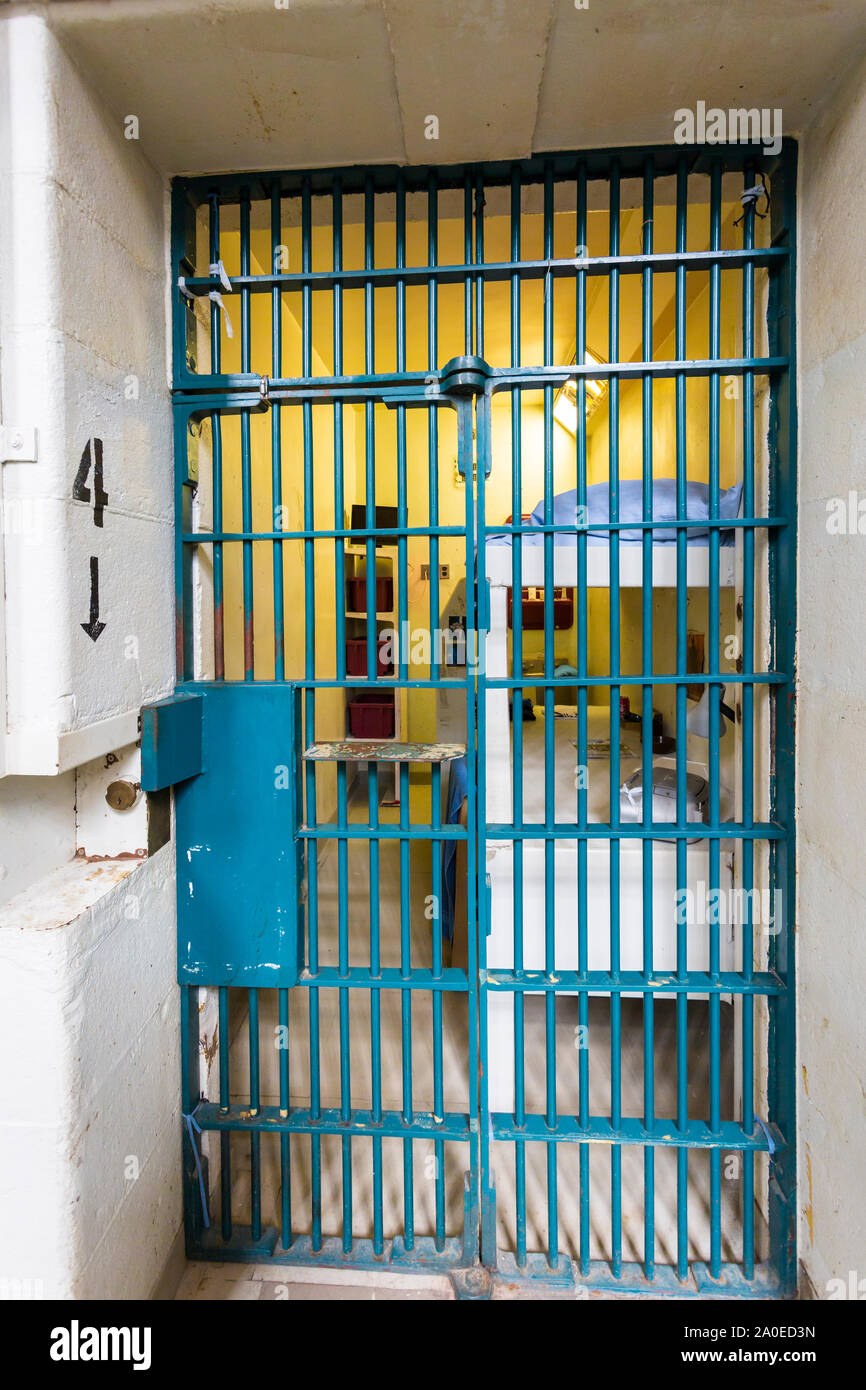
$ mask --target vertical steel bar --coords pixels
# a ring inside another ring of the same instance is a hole
[[[431,652],[430,657],[430,678],[435,681],[440,678],[440,646],[431,636],[440,629],[439,565],[440,561],[439,536],[431,535],[429,539],[430,609]],[[428,409],[428,515],[431,528],[439,526],[439,482],[438,411],[435,406]],[[435,390],[435,377],[438,367],[438,284],[435,276],[430,275],[427,284],[428,340],[428,375]],[[438,181],[435,171],[431,170],[428,179],[428,266],[437,266],[438,252]]]
[[[579,527],[577,537],[577,668],[579,676],[585,678],[588,672],[587,530]],[[588,811],[588,690],[582,682],[578,687],[577,790],[577,824],[580,829],[586,830]],[[581,1127],[589,1125],[589,1003],[586,991],[581,991],[578,1002],[578,1116]],[[588,850],[586,837],[580,836],[577,846],[578,966],[581,976],[585,977],[588,967]],[[577,379],[576,488],[578,516],[585,516],[587,498],[586,381],[583,375]],[[584,1277],[589,1271],[590,1249],[590,1193],[589,1146],[581,1143],[579,1151],[580,1195],[580,1271]],[[588,257],[588,208],[586,163],[580,160],[576,173],[576,253],[582,261]],[[576,308],[576,364],[582,367],[586,359],[587,271],[578,268],[575,278]]]
[[[719,672],[720,654],[719,527],[711,524],[709,528],[708,623],[709,671],[713,675]],[[720,375],[714,370],[709,376],[709,518],[711,523],[719,519],[719,482]],[[710,1130],[717,1134],[720,1127],[721,1054],[720,1039],[720,995],[714,991],[709,998],[709,1036]],[[709,736],[709,813],[711,824],[718,824],[720,817],[719,765],[721,684],[710,683]],[[721,1270],[721,1151],[716,1147],[710,1149],[710,1270],[712,1278],[719,1279]],[[720,357],[721,293],[721,271],[717,262],[710,267],[710,287],[709,358],[715,360]],[[721,250],[721,162],[716,158],[711,167],[710,207],[710,249]],[[720,967],[719,912],[709,912],[709,971],[712,979],[717,981]],[[720,881],[720,842],[717,836],[709,840],[709,891],[711,904],[718,904]]]
[[[375,836],[371,836],[369,843],[370,971],[377,978],[381,973],[379,899],[380,877],[379,842]],[[375,1123],[381,1123],[382,1112],[381,990],[373,987],[370,991],[371,1030],[371,1087],[372,1115]],[[374,1134],[372,1141],[373,1171],[373,1246],[375,1254],[380,1255],[384,1247],[383,1224],[383,1193],[382,1138]],[[367,764],[368,824],[375,832],[379,823],[378,806],[378,766],[374,761]]]
[[[250,1098],[250,1115],[258,1116],[260,1105],[259,1011],[258,989],[248,989],[249,1080]],[[253,1129],[250,1134],[251,1201],[251,1237],[254,1242],[261,1238],[262,1224],[261,1201],[261,1134]]]
[[[523,530],[512,538],[512,677],[521,676],[523,667],[523,622],[522,587]],[[518,1127],[525,1125],[525,993],[519,989],[514,991],[514,1106],[515,1122]],[[522,688],[516,686],[512,692],[512,758],[513,824],[519,828],[523,826],[523,739]],[[524,907],[523,900],[524,848],[522,839],[514,839],[511,848],[513,863],[513,965],[516,976],[522,975],[524,967]],[[522,527],[522,392],[513,388],[511,392],[511,413],[512,523]],[[515,1144],[516,1257],[520,1267],[526,1264],[526,1145],[519,1138]],[[513,165],[511,174],[510,229],[510,253],[513,264],[521,260],[521,177],[519,165]],[[511,366],[516,367],[521,364],[521,281],[518,273],[513,273],[510,287]]]
[[[223,1114],[228,1115],[230,1107],[230,1047],[229,994],[228,987],[220,986],[218,990],[218,1031],[220,1108]],[[223,1240],[227,1242],[231,1239],[232,1227],[231,1135],[230,1131],[224,1130],[220,1132],[221,1186],[221,1225]]]
[[[337,680],[346,680],[346,586],[344,541],[338,536],[335,540],[335,588],[336,614],[335,631]],[[346,976],[349,966],[348,841],[341,838],[338,842],[338,949],[340,974]],[[351,1074],[350,999],[348,987],[339,990],[341,1100],[341,1119],[348,1125],[351,1114]],[[334,402],[334,526],[337,531],[344,527],[343,410],[341,402]],[[347,1135],[341,1139],[343,1204],[342,1245],[345,1254],[352,1250],[352,1169],[351,1138]],[[332,331],[334,375],[341,375],[343,370],[343,311],[342,287],[336,283],[333,288]],[[335,176],[332,187],[332,259],[334,270],[342,269],[342,185],[339,176]],[[337,763],[338,824],[345,827],[347,823],[347,771],[345,763]]]
[[[480,1117],[479,1136],[481,1260],[488,1267],[496,1263],[495,1199],[492,1162],[493,1143],[489,1117],[489,1050],[487,972],[487,943],[490,903],[485,880],[477,912],[478,929],[475,955],[470,966],[474,973],[478,1048],[477,1065],[477,1101]],[[471,626],[477,637],[475,674],[469,680],[467,667],[467,695],[477,688],[477,733],[475,762],[477,781],[476,816],[477,869],[473,866],[473,874],[486,864],[487,811],[486,807],[487,693],[486,687],[487,659],[487,630],[489,623],[489,603],[485,602],[483,612]],[[491,457],[491,421],[490,398],[486,391],[476,398],[474,414],[477,434],[477,487],[475,503],[475,522],[478,555],[484,558],[486,551],[486,476]],[[464,408],[468,457],[472,454],[472,404],[469,400]],[[473,500],[467,488],[467,503]]]
[[[337,680],[346,680],[346,590],[345,541],[338,536],[335,540],[335,602],[336,610],[335,633],[335,667]],[[339,531],[345,524],[345,504],[343,438],[343,403],[335,400],[333,408],[334,452],[334,528]],[[333,288],[332,337],[334,375],[341,376],[343,371],[343,288],[336,283]],[[339,176],[335,176],[332,191],[332,225],[333,267],[335,271],[342,269],[342,246],[343,226],[342,203],[342,184]]]
[[[274,642],[275,680],[281,681],[285,679],[284,628],[284,558],[282,541],[274,540],[272,548],[274,620]],[[276,402],[271,405],[272,493],[272,521],[275,532],[287,529],[283,526],[281,433],[282,417],[282,405]],[[280,287],[275,285],[272,292],[272,377],[282,377],[282,302]],[[271,259],[273,273],[282,264],[281,215],[281,191],[278,179],[271,190]]]
[[[316,592],[315,546],[312,537],[315,524],[315,510],[312,405],[306,400],[302,403],[304,496],[304,544],[305,678],[312,681],[316,674],[315,618]],[[320,1054],[320,1003],[318,987],[309,990],[310,1066],[311,1118],[320,1119],[321,1093]],[[315,838],[308,843],[308,934],[309,968],[313,974],[318,970],[318,845]],[[318,1252],[322,1243],[321,1135],[313,1133],[311,1137],[311,1214],[312,1248]],[[312,375],[312,291],[308,281],[302,288],[302,375],[308,380]],[[308,274],[311,269],[311,187],[309,177],[304,176],[301,187],[302,270]],[[315,762],[305,763],[307,824],[312,828],[316,826],[316,797]],[[304,735],[306,743],[313,743],[315,736],[315,690],[305,689]]]
[[[223,543],[217,540],[213,546],[214,659],[214,678],[221,681],[225,678],[223,590]],[[212,447],[212,509],[214,534],[221,534],[223,527],[223,499],[221,415],[214,411],[211,415]],[[221,372],[221,316],[217,303],[210,301],[211,372],[216,376]],[[216,264],[220,260],[219,199],[215,193],[209,200],[209,253],[211,263]]]
[[[367,649],[367,682],[374,681],[377,668],[378,629],[377,625],[375,540],[369,533],[376,525],[375,428],[375,403],[369,398],[364,402],[365,418],[365,484],[366,500],[365,525],[367,530],[365,563],[366,585],[366,619],[365,626]],[[371,376],[375,371],[375,295],[372,278],[365,281],[365,372]],[[369,174],[365,181],[364,207],[365,225],[365,269],[373,269],[375,265],[375,194],[372,178]]]
[[[743,375],[743,514],[746,519],[755,517],[755,373],[748,369]],[[743,535],[743,562],[742,671],[747,679],[754,672],[754,646],[755,562],[754,529],[746,526]],[[745,679],[742,689],[742,820],[744,827],[751,828],[754,823],[754,684]],[[742,1126],[750,1133],[754,1127],[754,1000],[744,992],[740,1001],[742,1016]],[[754,945],[752,895],[754,884],[754,842],[745,838],[742,848],[742,878],[746,908],[742,928],[742,971],[745,982],[752,979],[754,964]],[[748,1280],[754,1277],[755,1247],[755,1155],[747,1150],[743,1155],[743,1273]],[[743,268],[743,327],[742,350],[744,358],[751,360],[754,355],[754,267],[749,263]],[[743,247],[749,251],[754,247],[754,204],[748,204],[743,215]],[[747,164],[744,173],[744,188],[755,186],[755,166]]]
[[[620,574],[618,529],[609,532],[609,656],[611,677],[620,674]],[[615,990],[610,999],[611,1125],[616,1130],[621,1126],[622,1037],[621,1030],[621,994]],[[610,956],[611,974],[616,980],[620,970],[620,892],[621,842],[612,835],[609,852],[610,936]],[[622,1274],[622,1148],[617,1142],[611,1148],[611,1267],[615,1278]],[[619,378],[613,377],[609,384],[609,513],[611,524],[619,520]],[[609,779],[610,821],[612,830],[619,826],[620,746],[619,721],[620,686],[612,684],[610,690],[610,774]],[[611,256],[618,256],[620,249],[620,161],[611,161],[609,246]],[[619,270],[611,269],[609,288],[609,360],[616,363],[619,358],[619,319],[620,313]]]
[[[428,548],[430,583],[429,621],[431,638],[430,649],[430,679],[437,682],[441,676],[438,634],[440,629],[439,566],[439,537],[430,535]],[[434,1087],[434,1120],[444,1119],[443,1048],[443,1008],[442,991],[434,990],[432,1004]],[[428,408],[428,518],[431,529],[439,525],[438,412],[436,405]],[[436,911],[432,928],[432,967],[434,979],[441,979],[443,965],[442,942],[442,859],[440,845],[432,844],[433,898]],[[435,1175],[435,1244],[437,1251],[445,1248],[445,1151],[443,1141],[436,1139],[434,1143]],[[428,372],[433,385],[438,363],[438,288],[435,276],[430,275],[427,284]],[[427,195],[427,244],[428,266],[436,266],[438,256],[438,182],[435,170],[428,174]],[[434,828],[441,827],[441,767],[434,764],[431,777],[431,823]]]
[[[476,177],[475,198],[475,263],[483,267],[484,257],[484,210],[485,203],[483,174],[479,172]],[[485,278],[482,270],[475,277],[475,341],[474,352],[479,356],[484,357],[484,304]]]
[[[444,1122],[443,1042],[443,1002],[441,989],[434,989],[432,993],[433,1065],[433,1122]],[[442,890],[442,862],[439,844],[434,840],[431,847],[433,902],[435,909],[432,925],[432,973],[434,981],[441,980],[443,966],[441,924]],[[435,1228],[435,1246],[438,1251],[444,1249],[445,1223],[444,1142],[436,1138],[434,1142]],[[434,831],[441,828],[441,764],[435,763],[431,770],[431,825]]]
[[[254,603],[253,542],[245,538],[242,544],[243,568],[243,604],[244,614],[243,643],[245,680],[254,680],[254,641],[253,608]],[[247,538],[252,531],[252,472],[249,410],[241,411],[242,529]],[[251,370],[251,293],[245,287],[241,292],[241,371],[247,375]],[[240,201],[240,267],[242,276],[250,276],[250,198],[245,192]]]
[[[645,528],[642,533],[642,578],[641,601],[642,633],[642,671],[647,675],[653,672],[653,532]],[[642,452],[643,522],[650,523],[653,517],[653,384],[651,375],[642,377]],[[653,973],[653,872],[654,843],[648,837],[642,844],[643,969],[648,981]],[[652,1145],[644,1147],[644,1274],[649,1281],[654,1278],[655,1254],[655,1152]],[[648,990],[643,997],[644,1098],[644,1125],[650,1131],[655,1122],[654,1073],[654,997]],[[652,822],[653,797],[645,792],[652,784],[652,683],[642,686],[642,816],[644,829]],[[643,194],[643,253],[650,256],[653,251],[654,193],[654,161],[650,155],[644,163]],[[642,275],[642,355],[645,362],[653,358],[653,272],[647,268]]]
[[[278,995],[279,1053],[279,1083],[280,1113],[282,1118],[288,1118],[290,1105],[290,1053],[289,1046],[290,1034],[289,989],[280,987]],[[291,1196],[291,1162],[290,1135],[284,1131],[280,1136],[281,1223],[281,1243],[284,1250],[289,1248],[293,1242]]]
[[[380,951],[380,849],[378,839],[372,835],[369,845],[370,951],[371,974],[381,974]],[[365,556],[366,594],[367,680],[373,679],[377,666],[377,640],[375,590],[375,538],[367,534]],[[382,1117],[381,992],[375,988],[370,991],[371,1026],[371,1090],[373,1117],[380,1122]],[[373,401],[368,399],[364,404],[365,487],[365,526],[368,532],[375,527],[375,418]],[[374,1253],[381,1254],[384,1248],[383,1203],[383,1154],[381,1137],[375,1135],[372,1140],[374,1213],[373,1232]],[[364,186],[364,265],[368,271],[375,266],[375,197],[372,177],[368,173]],[[372,375],[375,370],[375,299],[372,279],[366,279],[364,291],[365,372]],[[368,818],[371,829],[378,828],[378,765],[372,762],[368,766]]]
[[[687,536],[684,527],[678,527],[676,543],[676,675],[682,678],[686,672],[687,624]],[[677,1125],[681,1130],[688,1127],[687,994],[681,989],[676,996],[677,1107]],[[677,517],[680,521],[686,517],[686,377],[679,372],[675,379],[676,469]],[[679,827],[686,823],[687,734],[685,684],[677,683],[676,688],[676,815]],[[677,1271],[679,1280],[685,1280],[688,1272],[688,1148],[677,1146]],[[676,203],[676,252],[679,257],[687,250],[688,164],[684,156],[678,161]],[[675,282],[675,350],[677,360],[683,361],[686,349],[686,272],[684,262],[677,263]],[[685,839],[679,836],[676,847],[676,876],[677,902],[683,902],[687,881],[687,848]],[[687,921],[677,920],[677,977],[681,982],[687,978]]]
[[[471,173],[467,172],[464,181],[464,265],[472,265],[473,253],[473,212],[472,179]],[[473,309],[473,275],[467,272],[464,281],[464,334],[466,354],[472,354],[474,350]],[[467,488],[470,483],[467,478]]]
[[[466,702],[467,758],[470,774],[467,780],[467,823],[468,827],[466,888],[467,910],[468,1058],[470,1079],[469,1098],[470,1126],[479,1129],[479,1091],[485,1088],[486,1051],[482,1056],[483,1034],[480,1041],[479,1012],[480,991],[479,978],[480,945],[477,927],[479,842],[483,854],[486,831],[484,805],[485,767],[477,751],[485,745],[478,742],[479,712],[483,712],[483,697],[476,701],[476,680],[479,669],[483,684],[484,654],[482,646],[478,667],[470,674],[467,653],[467,675],[464,689]],[[458,459],[463,465],[466,478],[464,501],[466,600],[466,633],[478,633],[476,586],[468,580],[474,571],[476,546],[484,552],[483,511],[484,467],[478,468],[480,516],[476,514],[476,501],[471,483],[473,460],[473,411],[471,400],[459,398],[455,401],[458,435]],[[484,1133],[478,1136],[470,1151],[467,1198],[470,1210],[480,1208],[480,1168],[484,1166],[489,1137]],[[465,1229],[464,1254],[474,1256],[477,1238],[471,1230]],[[480,1086],[475,1086],[471,1081],[480,1076]]]
[[[399,405],[397,409],[397,508],[398,630],[401,636],[408,630],[408,565],[406,529],[408,525],[408,513],[405,406]],[[411,971],[411,859],[409,838],[400,838],[401,975],[408,976]],[[403,1115],[408,1124],[412,1119],[412,991],[408,989],[401,991],[403,1059]],[[407,1250],[414,1247],[414,1198],[413,1141],[406,1139],[404,1143],[404,1228]],[[398,277],[396,285],[396,364],[398,375],[406,371],[406,294],[405,279]],[[406,205],[405,178],[401,170],[397,176],[395,221],[396,225],[396,264],[398,270],[405,268],[406,230]],[[407,830],[410,822],[409,764],[401,762],[399,772],[400,827]],[[408,642],[401,640],[399,644],[399,680],[408,680]]]
[[[554,976],[556,968],[555,840],[552,834],[555,824],[555,774],[554,689],[551,683],[555,665],[553,533],[546,530],[543,537],[544,615],[544,796],[545,813],[544,868],[545,972],[549,979]],[[546,1121],[554,1129],[557,1119],[556,1090],[556,998],[554,989],[545,990]],[[553,448],[553,387],[547,384],[544,388],[544,522],[547,527],[553,523],[554,463]],[[558,1262],[558,1223],[557,1148],[555,1143],[547,1143],[548,1224],[548,1258],[552,1268]],[[543,254],[548,266],[553,256],[553,223],[554,197],[552,164],[547,161],[544,170]],[[549,269],[544,282],[543,311],[543,352],[545,366],[553,366],[553,281]]]
[[[181,1115],[188,1118],[196,1112],[201,1095],[199,1061],[200,1052],[199,987],[182,986],[180,993],[181,1057]],[[184,1221],[188,1241],[195,1246],[199,1244],[209,1218],[206,1212],[209,1200],[207,1173],[199,1165],[191,1123],[183,1123],[181,1131],[183,1200]]]
[[[401,837],[400,842],[400,969],[402,978],[408,978],[411,972],[411,899],[409,838]],[[403,989],[401,993],[401,1012],[403,1119],[408,1125],[413,1121],[412,1036],[412,1012],[411,989]],[[404,1238],[407,1250],[414,1249],[414,1196],[413,1141],[407,1138],[403,1143],[404,1200]],[[399,765],[399,821],[401,830],[409,830],[409,764],[404,762]]]
[[[340,1051],[340,1114],[342,1123],[348,1126],[351,1119],[351,1037],[348,987],[341,986],[338,993]],[[349,969],[348,839],[340,836],[337,841],[338,861],[338,973],[343,978],[347,978]],[[352,1248],[352,1185],[351,1138],[347,1134],[341,1138],[343,1208],[342,1248],[344,1253],[349,1254]],[[348,823],[347,769],[345,761],[338,761],[336,766],[337,776],[337,828],[346,830]]]

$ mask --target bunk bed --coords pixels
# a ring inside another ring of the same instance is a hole
[[[543,839],[523,840],[522,849],[488,829],[486,873],[489,885],[488,973],[514,969],[515,852],[521,857],[523,969],[545,969],[547,855]],[[486,696],[486,819],[488,827],[513,825],[513,739],[508,689],[493,689]],[[514,577],[513,550],[517,535],[489,535],[484,549],[484,574],[490,586],[490,628],[487,643],[487,675],[509,676],[509,596]],[[636,837],[619,841],[619,967],[624,972],[644,970],[643,845]],[[675,840],[652,843],[653,970],[657,973],[673,972],[677,964],[677,880]],[[557,970],[578,970],[578,841],[557,838],[553,851],[553,910]],[[586,879],[587,969],[610,970],[611,841],[599,838],[588,840]],[[529,522],[530,530],[521,534],[521,586],[544,586],[545,550],[551,551],[554,587],[577,588],[577,530],[554,532],[552,546],[544,543],[543,507],[540,503]],[[511,993],[493,990],[488,995],[490,1055],[489,1091],[492,1110],[510,1112],[514,1103],[514,1007]],[[589,745],[587,815],[591,822],[610,823],[610,701],[588,707],[587,736]],[[555,821],[574,825],[577,819],[578,718],[553,718],[553,799]],[[522,824],[543,825],[545,818],[545,716],[537,705],[534,719],[522,724]],[[588,589],[611,586],[610,529],[604,530],[609,492],[605,483],[590,502],[585,554]],[[699,518],[707,515],[706,489],[690,483],[688,516],[696,522],[686,533],[686,583],[689,588],[708,587],[711,548]],[[652,587],[677,588],[677,528],[657,525],[652,529]],[[643,530],[638,526],[620,528],[616,569],[621,589],[643,586]],[[697,896],[706,892],[709,872],[707,841],[687,841],[686,886]],[[616,728],[620,738],[618,782],[621,787],[641,767],[640,728]],[[720,588],[736,587],[740,532],[720,530],[718,568]],[[688,969],[708,970],[709,932],[699,927],[687,931]],[[686,751],[688,775],[698,781],[707,779],[706,744],[690,735]],[[720,969],[735,969],[736,929],[724,925],[720,930]],[[563,525],[575,514],[576,494],[568,492],[553,500],[553,525]],[[721,843],[720,888],[733,886],[733,844]],[[620,520],[639,522],[638,483],[621,502]],[[726,519],[739,513],[740,487],[721,495],[718,517]],[[673,504],[669,488],[657,504],[654,489],[654,520],[661,523]],[[732,798],[722,785],[720,819],[733,818]],[[674,757],[658,757],[653,767],[676,768]],[[520,719],[521,699],[514,698],[515,718]]]

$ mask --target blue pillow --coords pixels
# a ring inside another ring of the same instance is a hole
[[[609,487],[606,482],[587,487],[587,510],[588,534],[607,538],[610,533],[603,528],[609,521]],[[652,481],[652,514],[654,522],[675,521],[677,517],[676,479],[663,478]],[[619,488],[619,522],[641,522],[643,517],[643,480],[621,480]],[[686,518],[690,521],[703,521],[709,517],[709,486],[700,482],[686,481]],[[577,491],[570,490],[554,496],[552,507],[552,524],[577,527]],[[719,494],[719,518],[733,520],[739,513],[742,482]],[[676,540],[676,527],[656,527],[652,534],[655,542]],[[538,526],[544,525],[544,503],[542,498],[531,514],[531,524]],[[621,541],[641,541],[643,531],[626,529],[619,532]],[[707,536],[708,529],[699,527],[686,531],[689,540]]]

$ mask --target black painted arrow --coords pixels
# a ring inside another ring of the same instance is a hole
[[[99,620],[99,590],[98,557],[90,557],[91,594],[90,599],[90,613],[89,622],[79,624],[82,628],[95,643],[107,625]]]

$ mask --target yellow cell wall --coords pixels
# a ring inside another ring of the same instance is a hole
[[[343,523],[353,502],[365,501],[365,426],[362,406],[343,409],[344,510],[335,512],[333,409],[330,405],[312,408],[315,526],[322,529]],[[405,356],[398,360],[396,295],[393,289],[376,290],[372,368],[377,372],[429,369],[427,289],[409,287],[406,296]],[[331,294],[312,295],[312,375],[366,372],[363,292],[343,294],[343,358],[335,361]],[[492,468],[486,490],[489,525],[513,512],[510,392],[493,401]],[[334,542],[316,542],[316,673],[321,677],[336,675]],[[303,421],[300,407],[282,409],[282,527],[291,530],[303,526]],[[543,392],[521,393],[522,512],[531,511],[543,493],[544,425]],[[287,676],[303,674],[304,549],[301,542],[283,542]],[[410,527],[429,520],[428,413],[409,410],[406,414],[407,500]],[[256,676],[273,676],[273,546],[265,541],[254,546]],[[463,525],[467,493],[456,478],[456,433],[453,411],[442,410],[439,418],[439,523]],[[495,366],[511,362],[509,283],[491,283],[484,288],[483,339],[475,347]],[[642,384],[628,381],[620,388],[619,466],[622,479],[642,476]],[[652,440],[654,477],[674,477],[676,457],[674,381],[654,382]],[[251,420],[254,529],[272,529],[270,412]],[[707,481],[709,452],[708,386],[704,380],[687,384],[687,477]],[[720,478],[723,489],[741,477],[742,450],[739,381],[721,383]],[[243,611],[240,546],[225,548],[227,675],[242,675]],[[376,503],[397,505],[397,414],[379,405],[375,410]],[[464,286],[440,286],[437,366],[468,350],[464,319]],[[543,363],[543,280],[521,285],[520,362]],[[709,300],[707,273],[692,273],[687,285],[686,356],[708,356]],[[226,529],[241,528],[240,425],[236,419],[224,422],[224,517]],[[427,539],[411,538],[407,545],[410,628],[430,627],[430,589],[420,570],[430,560]],[[620,277],[620,359],[641,360],[641,277]],[[576,339],[574,282],[553,280],[553,360],[566,362]],[[466,583],[464,542],[442,539],[439,560],[450,572],[440,583],[440,624],[444,629]],[[608,280],[590,278],[587,299],[587,343],[602,360],[610,357]],[[653,357],[661,361],[674,356],[673,276],[655,276]],[[282,296],[282,376],[302,376],[301,294]],[[270,295],[253,295],[251,299],[252,371],[273,375]],[[608,671],[608,591],[593,590],[589,596],[589,670]],[[722,276],[721,355],[740,356],[742,335],[738,275]],[[595,411],[587,431],[588,481],[604,482],[609,474],[609,401]],[[622,670],[640,670],[640,590],[623,590],[621,598]],[[674,593],[654,591],[655,669],[673,670]],[[406,738],[432,741],[437,735],[435,694],[410,691]],[[456,201],[452,213],[440,203],[439,262],[459,263],[464,257],[462,210]],[[555,492],[576,486],[575,440],[555,422],[553,431]],[[424,264],[427,257],[426,202],[409,197],[407,209],[407,264]],[[344,200],[343,262],[346,267],[363,267],[364,230],[353,199]],[[344,729],[344,696],[339,692],[321,692],[317,701],[317,736],[340,737]],[[510,259],[510,219],[494,213],[485,218],[485,261]],[[541,211],[526,211],[521,226],[521,255],[543,259]],[[574,213],[561,210],[554,218],[554,258],[574,256]],[[222,370],[240,371],[240,303],[232,297],[233,340],[222,334]],[[332,266],[331,228],[313,220],[312,269]],[[638,207],[622,212],[621,251],[641,250],[642,218]],[[395,222],[384,220],[376,224],[376,263],[395,264]],[[689,250],[708,245],[708,207],[700,203],[689,210]],[[604,254],[609,247],[607,211],[594,211],[589,215],[589,253]],[[674,212],[670,205],[656,208],[654,249],[674,247]],[[282,234],[290,271],[301,267],[301,230],[286,217]],[[258,273],[271,262],[268,230],[253,229],[252,270]],[[229,274],[238,269],[238,231],[227,224],[220,245]],[[706,628],[706,595],[689,595],[689,626]],[[573,662],[576,656],[576,628],[556,635],[556,655]],[[733,244],[732,225],[738,209],[725,207],[723,245]],[[525,634],[526,656],[542,653],[542,635]],[[722,632],[733,628],[728,595],[723,598]],[[413,664],[411,675],[424,677],[430,668]]]

